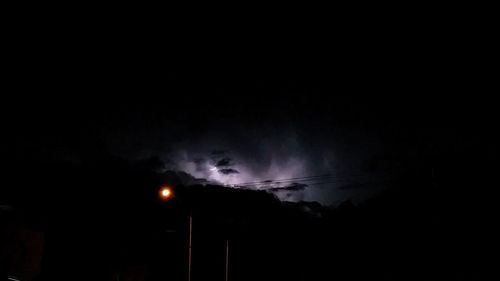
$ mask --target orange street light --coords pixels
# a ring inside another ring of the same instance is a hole
[[[191,263],[192,243],[192,215],[190,215],[189,220],[189,238],[188,259],[188,281],[191,281]],[[163,186],[159,191],[159,197],[163,200],[167,201],[166,200],[170,199],[173,195],[172,189],[167,186]]]
[[[168,187],[164,187],[160,189],[159,194],[160,198],[164,200],[166,200],[170,198],[171,196],[172,198],[172,190]]]

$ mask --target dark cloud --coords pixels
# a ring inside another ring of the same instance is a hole
[[[206,159],[202,158],[194,158],[193,161],[195,164],[202,164],[206,162]]]
[[[193,159],[193,161],[192,161],[195,166],[196,171],[199,172],[203,172],[205,169],[205,163],[207,162],[206,159],[196,157],[198,158]]]
[[[227,157],[226,157],[222,159],[217,162],[215,166],[220,167],[224,167],[231,166],[232,164],[232,159],[231,159]]]
[[[220,157],[228,153],[228,151],[219,149],[215,149],[217,150],[213,150],[211,153],[212,156],[215,157]]]
[[[239,174],[239,171],[236,170],[231,168],[226,168],[222,169],[217,170],[224,175],[235,174]]]

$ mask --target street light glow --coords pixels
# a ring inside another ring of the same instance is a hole
[[[167,199],[171,197],[172,193],[171,189],[167,187],[165,187],[160,190],[160,197],[163,199]]]

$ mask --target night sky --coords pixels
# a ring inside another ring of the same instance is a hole
[[[342,59],[330,68],[321,63],[306,62],[271,65],[237,63],[221,65],[213,61],[202,64],[167,65],[165,70],[154,64],[137,62],[123,68],[115,66],[105,70],[93,68],[89,65],[69,73],[52,69],[53,74],[44,74],[16,90],[21,93],[6,104],[5,120],[17,120],[5,126],[13,128],[17,149],[22,151],[25,144],[42,154],[36,157],[62,158],[69,161],[79,161],[88,154],[105,152],[133,161],[153,158],[159,162],[158,171],[183,171],[198,179],[191,182],[224,184],[238,188],[267,189],[286,201],[316,201],[326,205],[335,205],[348,199],[359,202],[384,189],[390,182],[405,176],[431,174],[437,164],[431,159],[446,150],[486,149],[494,143],[487,135],[474,133],[485,127],[490,129],[494,113],[487,101],[473,93],[482,87],[477,73],[464,80],[463,70],[437,70],[426,67],[425,62],[416,62],[414,67],[399,68],[392,59],[378,69],[370,63],[358,67],[361,60]],[[454,94],[459,89],[466,94]],[[28,92],[36,94],[28,99]],[[476,143],[485,140],[483,146]]]

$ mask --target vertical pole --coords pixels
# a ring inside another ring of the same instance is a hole
[[[229,243],[227,239],[226,242],[226,281],[228,281],[228,266],[229,250]]]
[[[191,257],[192,239],[192,215],[190,215],[189,228],[189,250],[188,259],[189,257],[188,266],[188,281],[191,281]]]

